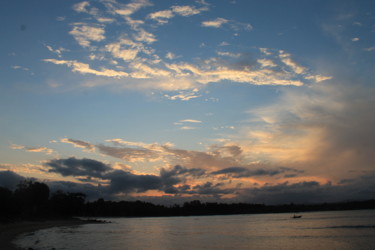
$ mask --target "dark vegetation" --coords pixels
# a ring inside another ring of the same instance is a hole
[[[4,187],[0,187],[0,217],[2,221],[10,221],[18,219],[61,218],[75,216],[137,216],[141,217],[152,216],[179,216],[202,215],[223,215],[240,214],[263,213],[289,213],[313,211],[345,210],[362,209],[375,209],[375,200],[345,202],[339,203],[309,204],[310,205],[299,204],[271,205],[258,204],[236,203],[229,204],[225,203],[203,203],[197,200],[186,202],[182,205],[165,206],[139,201],[106,201],[102,199],[91,202],[85,200],[86,196],[82,193],[72,193],[60,191],[51,194],[48,186],[43,183],[26,180],[19,183],[14,192]]]

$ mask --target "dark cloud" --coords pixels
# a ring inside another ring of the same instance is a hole
[[[183,183],[186,176],[199,177],[205,174],[205,170],[194,168],[195,169],[190,169],[177,165],[170,169],[166,169],[162,168],[159,176],[153,175],[141,175],[123,171],[119,170],[113,171],[102,177],[105,179],[110,180],[110,192],[143,192],[149,190],[158,190],[163,191],[167,193],[181,193],[181,191],[187,190],[188,185],[184,185],[178,188],[174,187],[174,185]]]
[[[257,176],[272,176],[288,172],[300,173],[304,171],[283,167],[281,167],[273,169],[250,169],[246,167],[228,167],[230,168],[226,168],[216,171],[212,172],[213,175],[219,175],[223,174],[228,175],[234,178],[250,177]]]
[[[303,182],[290,184],[286,182],[281,184],[270,186],[266,186],[245,190],[243,199],[247,199],[252,201],[255,203],[276,204],[285,203],[306,203],[325,202],[329,196],[329,192],[332,188],[331,184],[321,185],[318,182],[313,181],[309,182]]]
[[[25,179],[25,178],[11,171],[0,171],[0,186],[3,187],[7,188],[12,190],[16,188],[17,184],[21,183],[19,182],[21,181]]]
[[[53,193],[60,190],[65,192],[78,193],[84,193],[90,201],[91,200],[96,200],[96,199],[105,197],[106,198],[111,198],[111,197],[101,185],[84,184],[80,183],[65,181],[49,181],[47,183],[51,191],[51,193]]]
[[[78,159],[71,157],[72,158],[52,160],[46,163],[45,165],[50,167],[49,172],[53,172],[58,173],[64,176],[83,176],[96,177],[100,177],[107,171],[111,170],[111,167],[99,161],[94,160],[90,159]]]
[[[122,192],[126,193],[133,192],[143,192],[149,190],[162,190],[164,186],[162,179],[158,176],[152,175],[138,175],[127,172],[121,170],[117,170],[109,173],[104,176],[104,178],[110,180],[109,192],[114,193],[118,193]]]
[[[207,182],[206,183],[199,185],[194,186],[192,189],[194,191],[190,192],[194,194],[207,195],[212,195],[216,197],[219,197],[224,194],[232,193],[234,189],[230,189],[220,188],[225,184],[221,183],[217,183]]]
[[[204,201],[231,202],[263,203],[265,204],[308,203],[315,203],[358,200],[374,199],[375,195],[375,174],[366,174],[358,178],[354,178],[349,181],[345,180],[340,185],[335,185],[329,182],[324,185],[314,181],[308,181],[296,183],[290,183],[286,182],[275,185],[268,185],[251,188],[227,188],[223,182],[207,182],[195,185],[189,185],[182,182],[177,178],[178,174],[161,176],[153,175],[136,174],[120,170],[116,170],[107,172],[102,176],[103,180],[109,181],[109,185],[95,185],[87,183],[85,184],[66,181],[48,181],[47,183],[52,193],[58,190],[69,192],[81,192],[86,194],[89,200],[94,200],[99,198],[119,200],[120,199],[142,199],[150,201],[156,201],[162,204],[163,200],[169,204],[177,203],[193,199],[198,199]],[[2,171],[0,174],[0,185],[11,189],[15,188],[19,181],[25,178],[11,171]],[[155,190],[164,192],[167,194],[173,194],[173,197],[166,197],[162,198],[152,197],[143,197],[130,196],[129,193],[141,193],[150,190]],[[180,169],[180,167],[174,167],[169,171],[172,172]],[[229,194],[233,195],[232,198],[222,198]]]
[[[190,168],[190,169],[183,167],[179,165],[177,165],[170,169],[166,169],[162,168],[160,172],[160,176],[164,178],[168,178],[178,176],[187,175],[195,177],[201,177],[205,175],[206,173],[206,171],[202,169],[198,168]]]

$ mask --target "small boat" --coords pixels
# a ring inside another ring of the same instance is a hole
[[[300,218],[302,218],[302,215],[293,215],[291,218],[295,219]]]

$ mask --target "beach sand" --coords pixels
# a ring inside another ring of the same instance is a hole
[[[0,249],[5,250],[17,250],[21,249],[16,246],[13,242],[17,237],[23,234],[30,233],[38,230],[55,227],[73,226],[91,223],[101,223],[103,222],[91,220],[67,219],[62,220],[44,220],[28,221],[5,223],[0,223]]]

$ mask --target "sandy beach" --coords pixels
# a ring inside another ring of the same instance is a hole
[[[65,220],[49,220],[31,221],[27,221],[7,223],[0,223],[0,248],[4,250],[21,250],[13,242],[17,237],[23,234],[28,233],[47,228],[55,227],[72,226],[85,224],[90,223],[100,223],[100,221],[88,220],[70,219]]]

